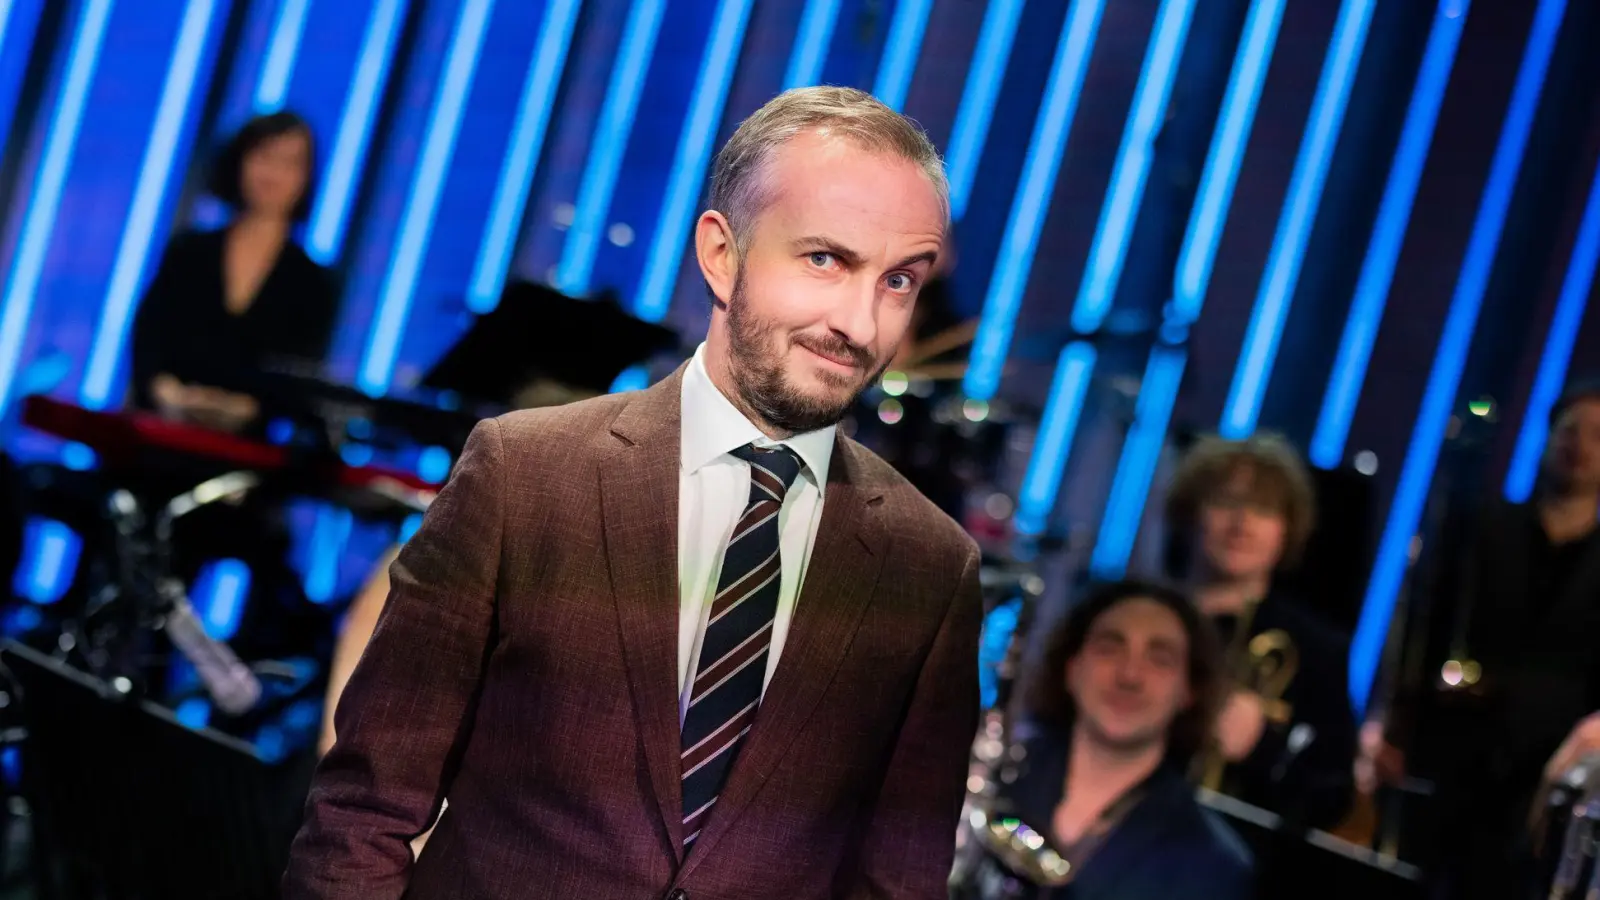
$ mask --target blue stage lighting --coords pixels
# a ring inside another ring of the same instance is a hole
[[[542,150],[582,0],[549,0],[522,94],[509,147],[495,191],[489,218],[473,272],[467,300],[469,310],[484,314],[497,306],[503,291],[518,230],[533,183],[534,173]]]
[[[638,292],[634,302],[634,314],[647,321],[659,322],[669,310],[712,152],[741,47],[752,4],[750,0],[720,0],[713,21],[710,41],[706,49],[668,178],[664,200]]]
[[[103,409],[113,399],[115,378],[150,254],[151,245],[158,232],[157,223],[167,198],[174,163],[204,57],[204,52],[217,4],[212,0],[189,0],[166,76],[128,215],[112,269],[106,297],[89,356],[79,398],[84,407]]]
[[[1268,382],[1292,301],[1351,93],[1360,64],[1376,0],[1345,0],[1331,39],[1287,193],[1219,429],[1224,438],[1240,439],[1255,431]]]
[[[1012,334],[1068,139],[1084,79],[1098,33],[1105,0],[1074,0],[1063,25],[1055,56],[1027,152],[1019,185],[1010,212],[964,378],[964,392],[971,398],[987,401],[997,392]]]
[[[815,85],[820,80],[839,13],[840,0],[807,0],[797,34],[795,45],[783,81],[784,90]]]
[[[1548,417],[1562,391],[1579,329],[1594,283],[1597,262],[1600,258],[1600,169],[1597,169],[1569,261],[1507,475],[1504,491],[1507,499],[1515,503],[1525,502],[1532,493],[1548,433]]]
[[[268,51],[257,83],[253,101],[254,110],[259,114],[274,112],[282,108],[286,97],[294,62],[304,30],[311,0],[282,0],[272,33]]]
[[[568,294],[582,297],[590,292],[593,269],[636,111],[665,11],[665,0],[636,0],[627,20],[576,203],[573,221],[568,231],[554,281],[556,288]]]
[[[997,98],[1010,57],[1024,5],[1023,0],[989,0],[953,126],[946,157],[952,217],[959,220],[964,216],[990,126]]]
[[[425,258],[439,202],[489,20],[494,4],[493,0],[465,0],[444,65],[443,80],[438,89],[426,129],[422,151],[402,215],[400,231],[381,290],[376,318],[358,377],[358,386],[372,395],[388,391],[420,269]]]
[[[371,139],[379,104],[392,62],[409,0],[376,0],[366,34],[363,38],[353,80],[325,172],[310,219],[306,248],[312,259],[325,266],[337,261],[341,250],[359,176]]]
[[[0,410],[8,407],[23,343],[74,151],[87,99],[113,5],[112,0],[88,0],[81,7],[69,49],[66,64],[31,193],[27,201],[19,243],[14,254],[5,293],[0,302]]]
[[[1235,53],[1234,62],[1180,252],[1171,308],[1162,332],[1180,333],[1199,316],[1226,220],[1279,29],[1286,0],[1253,0]],[[1151,353],[1138,397],[1134,423],[1126,437],[1091,560],[1091,570],[1100,577],[1116,577],[1125,570],[1140,527],[1154,472],[1166,437],[1186,361],[1186,353],[1177,347],[1159,346]]]
[[[886,39],[883,55],[872,92],[884,104],[897,111],[902,110],[917,63],[934,0],[898,0]]]
[[[1411,542],[1417,532],[1495,258],[1565,8],[1565,0],[1540,0],[1534,18],[1464,259],[1382,536],[1351,648],[1348,679],[1351,700],[1359,714],[1364,714],[1382,655],[1394,609],[1409,562]]]
[[[1341,463],[1347,438],[1403,242],[1467,14],[1467,0],[1440,0],[1434,19],[1359,277],[1309,452],[1313,465],[1331,469]]]

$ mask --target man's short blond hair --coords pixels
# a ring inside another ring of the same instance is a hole
[[[844,137],[868,152],[887,154],[915,163],[923,169],[939,196],[947,221],[949,214],[948,185],[942,160],[932,142],[915,121],[897,112],[868,93],[852,88],[826,86],[794,89],[781,93],[743,121],[718,153],[712,175],[710,206],[728,219],[738,246],[743,250],[761,212],[771,200],[772,190],[764,174],[774,151],[796,136],[807,131],[822,130]]]

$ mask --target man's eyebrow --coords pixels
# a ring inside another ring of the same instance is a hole
[[[834,256],[847,267],[852,268],[860,266],[864,261],[864,256],[844,246],[833,239],[821,236],[808,236],[795,239],[790,243],[796,251],[807,252],[826,252]]]
[[[920,263],[927,263],[931,265],[936,262],[938,255],[938,250],[928,250],[904,258],[892,267],[897,269],[902,268],[908,268]]]
[[[864,257],[834,240],[823,236],[809,236],[796,239],[791,243],[796,251],[820,251],[827,252],[838,258],[841,263],[852,269],[864,264]],[[939,251],[930,249],[904,258],[894,264],[891,269],[908,268],[921,263],[933,264],[937,259]]]

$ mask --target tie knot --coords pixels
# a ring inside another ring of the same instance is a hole
[[[732,451],[734,456],[751,464],[751,473],[753,484],[765,486],[780,501],[798,476],[802,462],[792,450],[782,445],[772,448],[759,448],[751,443]],[[769,486],[764,476],[768,476],[777,483]]]

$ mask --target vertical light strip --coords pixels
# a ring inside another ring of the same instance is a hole
[[[964,216],[992,119],[996,101],[1009,60],[1024,4],[1023,0],[989,0],[952,130],[946,157],[952,215],[957,221]]]
[[[1087,393],[1096,359],[1096,350],[1088,341],[1074,341],[1061,351],[1051,390],[1051,399],[1042,418],[1033,453],[1022,483],[1014,525],[1019,534],[1038,535],[1044,532],[1054,508],[1065,465]]]
[[[4,48],[4,44],[12,19],[14,10],[18,3],[13,0],[0,0],[0,48]]]
[[[31,518],[24,525],[22,564],[17,567],[13,580],[13,589],[31,602],[42,605],[53,603],[61,598],[75,575],[83,543],[77,533],[64,523],[53,519]]]
[[[137,293],[141,286],[171,176],[174,159],[190,105],[216,6],[215,0],[189,0],[165,80],[128,215],[111,272],[107,293],[94,337],[79,398],[84,407],[103,409],[110,401],[117,368],[126,339]]]
[[[1126,438],[1124,450],[1114,475],[1109,497],[1090,562],[1090,570],[1097,578],[1116,579],[1124,574],[1142,523],[1149,488],[1161,454],[1186,362],[1186,352],[1180,348],[1162,345],[1152,351],[1141,385],[1135,409],[1135,417]]]
[[[582,0],[548,0],[538,40],[523,89],[511,140],[494,195],[490,214],[473,272],[467,299],[469,311],[485,314],[498,304],[506,281],[514,242],[527,202],[552,113]]]
[[[884,52],[872,92],[884,104],[898,111],[902,110],[919,57],[934,0],[897,0],[893,17],[886,38]]]
[[[567,294],[582,296],[589,293],[593,268],[638,104],[664,13],[666,0],[635,0],[627,21],[578,196],[573,222],[569,228],[555,278],[555,286]]]
[[[1166,115],[1166,107],[1181,59],[1195,0],[1164,0],[1155,18],[1106,196],[1073,312],[1073,329],[1084,334],[1097,330],[1108,313],[1120,276],[1153,154],[1153,144]],[[1015,527],[1023,534],[1039,534],[1048,522],[1071,449],[1094,362],[1093,353],[1062,351],[1043,416],[1046,426],[1035,442],[1018,507]],[[1090,346],[1084,342],[1075,342],[1066,349]]]
[[[1360,274],[1308,454],[1314,465],[1331,469],[1341,463],[1349,430],[1408,225],[1468,11],[1468,0],[1440,0],[1433,22]]]
[[[1252,0],[1223,102],[1221,119],[1213,137],[1177,265],[1171,316],[1176,325],[1188,325],[1198,317],[1209,282],[1242,161],[1281,22],[1285,0]]]
[[[1380,543],[1358,625],[1352,641],[1349,665],[1349,691],[1357,713],[1364,713],[1409,559],[1409,549],[1419,524],[1488,283],[1565,8],[1565,0],[1540,0],[1535,15],[1437,351]]]
[[[254,100],[255,111],[260,115],[282,109],[287,92],[294,62],[303,34],[311,0],[282,0],[272,34],[267,55],[258,79]]]
[[[335,263],[341,249],[360,169],[372,136],[374,122],[394,55],[408,0],[376,0],[368,27],[363,39],[352,84],[350,88],[326,171],[311,215],[306,250],[314,260],[325,265]]]
[[[790,58],[783,82],[783,90],[815,85],[821,78],[840,8],[840,0],[807,0],[798,31],[794,51]]]
[[[1225,437],[1239,440],[1254,431],[1298,281],[1364,48],[1376,0],[1344,0],[1331,40],[1281,215],[1218,431]]]
[[[668,179],[667,188],[640,287],[634,301],[634,314],[648,321],[659,322],[669,310],[690,229],[737,62],[751,8],[751,0],[720,0],[714,17],[712,29]]]
[[[425,260],[438,205],[495,0],[465,0],[461,7],[453,38],[444,63],[444,71],[425,130],[423,147],[403,212],[399,234],[381,290],[375,322],[358,376],[359,388],[376,395],[388,391],[421,266]]]
[[[988,401],[997,391],[1022,298],[1068,139],[1086,72],[1098,32],[1104,0],[1074,0],[1065,20],[1005,230],[964,379],[964,392],[971,398]]]
[[[1111,177],[1111,187],[1104,202],[1072,315],[1073,330],[1084,334],[1098,330],[1110,309],[1123,267],[1154,153],[1154,143],[1166,118],[1168,102],[1179,67],[1196,0],[1163,0],[1154,24]]]
[[[1597,168],[1548,332],[1544,348],[1507,475],[1504,490],[1507,499],[1515,503],[1525,502],[1532,493],[1549,430],[1548,418],[1562,391],[1579,329],[1594,283],[1597,263],[1600,259],[1600,168]]]
[[[38,173],[29,200],[0,311],[0,410],[8,405],[23,342],[68,173],[76,147],[78,133],[113,4],[112,0],[86,0],[80,11],[63,78],[39,164]]]
[[[234,636],[242,619],[251,583],[251,571],[242,560],[229,558],[215,561],[207,565],[196,577],[195,590],[197,597],[195,608],[207,634],[215,640],[226,641]]]
[[[1243,159],[1280,26],[1286,0],[1253,0],[1243,29],[1179,257],[1168,325],[1184,330],[1200,313]],[[1152,351],[1138,397],[1134,423],[1126,436],[1091,560],[1091,568],[1099,577],[1115,577],[1124,571],[1142,523],[1144,509],[1186,365],[1186,352],[1178,347],[1159,345]]]
[[[10,27],[16,17],[13,15],[19,3],[12,0],[0,0],[0,52],[3,52]],[[6,85],[0,95],[0,102],[9,99],[14,99],[17,85],[24,76],[26,67],[25,58],[15,65],[15,83]],[[0,113],[0,145],[4,144],[9,134],[9,129],[16,112],[13,102],[12,108]]]
[[[334,598],[338,586],[339,564],[353,527],[353,513],[347,509],[318,504],[310,538],[312,552],[303,583],[307,599],[316,604],[325,604]]]

